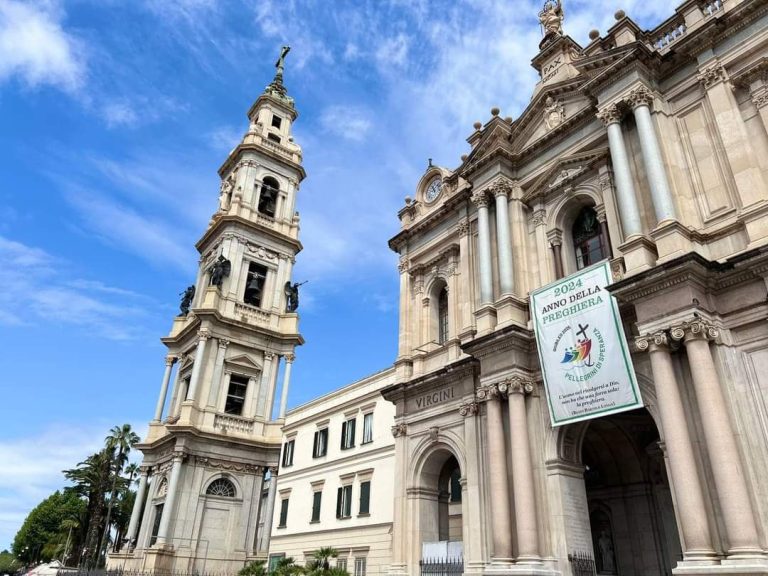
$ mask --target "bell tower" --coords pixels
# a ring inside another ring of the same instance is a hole
[[[299,114],[283,83],[284,61],[290,49],[283,46],[274,78],[248,111],[249,127],[241,141],[230,153],[219,170],[221,181],[217,209],[196,247],[201,255],[196,280],[183,294],[180,314],[175,318],[169,335],[162,339],[168,350],[160,394],[148,435],[140,447],[144,455],[139,489],[123,551],[110,554],[110,562],[150,569],[236,572],[246,561],[266,557],[269,544],[281,436],[295,347],[304,343],[298,328],[298,285],[291,282],[294,259],[302,247],[298,239],[299,221],[294,202],[304,176],[301,147],[292,140],[292,125]],[[173,380],[170,401],[165,397]]]

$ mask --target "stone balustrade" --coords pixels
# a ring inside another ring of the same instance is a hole
[[[254,420],[238,416],[226,414],[216,414],[214,421],[214,429],[229,432],[238,432],[248,434],[252,434],[254,429]]]

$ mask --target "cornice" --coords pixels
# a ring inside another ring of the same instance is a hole
[[[205,232],[195,245],[201,255],[207,252],[208,246],[215,241],[219,234],[225,234],[224,229],[237,225],[241,225],[255,232],[260,235],[271,237],[277,242],[288,245],[294,249],[296,254],[300,252],[303,248],[302,243],[297,239],[276,231],[271,228],[249,220],[237,215],[228,214],[219,216],[209,228]]]
[[[513,348],[525,353],[531,352],[535,343],[533,332],[527,329],[513,324],[494,331],[489,334],[478,337],[462,345],[461,347],[463,351],[475,358],[481,359],[490,355],[496,353]]]
[[[223,178],[241,158],[243,152],[250,150],[256,152],[261,155],[269,157],[272,160],[289,168],[297,173],[299,182],[303,181],[306,177],[306,173],[302,165],[281,155],[267,147],[258,144],[244,143],[241,142],[230,154],[218,170],[218,174]]]
[[[405,400],[419,388],[426,388],[433,385],[438,386],[459,382],[469,376],[474,377],[479,371],[479,364],[474,358],[466,357],[460,359],[437,370],[408,380],[397,383],[383,389],[381,393],[386,400],[393,402],[403,399]]]

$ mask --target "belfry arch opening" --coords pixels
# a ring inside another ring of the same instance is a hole
[[[584,468],[584,485],[587,517],[581,526],[588,527],[588,534],[574,535],[573,541],[583,541],[595,561],[596,575],[620,574],[624,576],[659,576],[670,574],[682,556],[680,541],[658,428],[649,412],[644,408],[572,425],[566,434],[578,442],[575,452]]]

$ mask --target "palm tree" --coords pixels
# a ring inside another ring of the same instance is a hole
[[[104,532],[100,541],[98,551],[98,557],[100,562],[107,545],[110,531],[112,510],[117,494],[117,485],[118,479],[128,458],[131,448],[139,442],[139,436],[132,431],[130,424],[125,424],[120,427],[116,426],[112,428],[109,435],[105,439],[106,449],[115,456],[113,460],[114,470],[112,478],[111,496],[108,504]]]
[[[140,464],[133,462],[127,464],[125,468],[124,473],[128,475],[128,484],[130,488],[136,478],[140,471]]]

